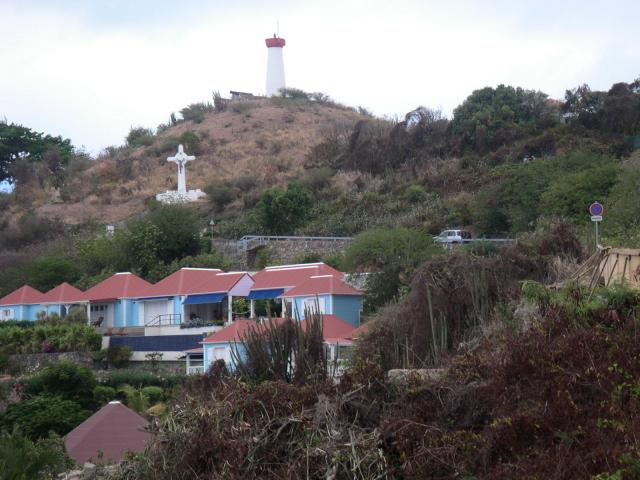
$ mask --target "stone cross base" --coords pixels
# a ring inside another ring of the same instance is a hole
[[[156,200],[162,203],[168,204],[185,203],[198,201],[201,198],[207,195],[199,189],[194,190],[189,190],[185,193],[179,192],[175,190],[169,190],[162,193],[156,195]]]

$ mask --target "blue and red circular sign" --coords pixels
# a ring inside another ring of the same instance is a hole
[[[597,201],[593,203],[589,206],[589,211],[592,216],[602,216],[604,209],[602,205],[598,202]]]

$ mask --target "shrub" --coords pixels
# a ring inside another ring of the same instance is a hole
[[[154,135],[152,130],[142,127],[132,127],[126,138],[126,142],[128,146],[133,147],[148,146],[152,145],[154,139]]]
[[[38,396],[9,405],[2,418],[3,426],[9,430],[17,428],[32,440],[48,437],[50,431],[60,435],[65,435],[88,417],[91,413],[84,409],[76,402],[57,396],[48,396]]]
[[[164,389],[170,389],[183,383],[185,379],[185,375],[156,375],[148,372],[123,370],[124,371],[112,371],[102,380],[101,384],[107,386],[117,388],[122,385],[126,384],[137,387],[154,386],[162,387]]]
[[[365,300],[365,310],[371,312],[380,306],[401,295],[403,291],[402,287],[408,284],[415,268],[435,254],[440,253],[442,248],[434,244],[432,237],[418,230],[402,228],[373,230],[363,233],[354,238],[345,253],[343,266],[350,271],[367,271],[374,270],[378,272],[367,281],[367,296]]]
[[[187,106],[180,110],[181,115],[185,121],[193,121],[196,123],[200,123],[203,121],[206,114],[215,111],[215,106],[207,102],[201,102],[197,103],[194,103]]]
[[[182,144],[186,152],[190,154],[196,154],[200,153],[201,139],[198,134],[192,131],[185,131],[178,139],[179,143]]]
[[[84,325],[67,325],[63,324],[55,325],[34,325],[31,321],[31,328],[17,327],[0,328],[0,343],[7,354],[28,353],[40,353],[42,349],[42,343],[46,340],[53,348],[57,352],[80,351],[91,351],[100,349],[102,337],[91,327]]]
[[[209,200],[218,212],[222,210],[225,206],[233,201],[236,197],[234,188],[226,182],[218,181],[214,181],[207,185],[204,190],[207,195]]]
[[[101,407],[111,401],[116,399],[116,391],[114,388],[107,386],[100,385],[96,386],[93,392],[94,400],[96,405]]]
[[[265,191],[262,196],[256,208],[259,221],[266,232],[276,235],[291,233],[299,226],[305,223],[310,214],[312,205],[312,200],[307,190],[300,183],[292,182],[288,187],[286,191],[278,187],[273,188]]]
[[[57,474],[71,467],[73,463],[65,453],[63,442],[58,438],[45,439],[34,442],[16,429],[12,433],[0,432],[0,478],[4,480],[18,480],[55,478]]]
[[[149,402],[147,397],[143,393],[141,387],[133,387],[129,385],[121,385],[118,389],[117,393],[118,393],[120,399],[123,400],[126,405],[133,410],[139,413],[146,411],[149,407]]]
[[[24,394],[29,397],[41,396],[42,395],[57,396],[61,398],[75,402],[85,408],[90,408],[93,404],[93,391],[97,385],[97,381],[94,374],[89,368],[66,361],[62,361],[48,366],[27,381],[24,388]]]
[[[124,368],[129,364],[133,351],[131,347],[127,346],[114,345],[110,345],[108,349],[107,358],[110,364],[117,368]]]
[[[148,386],[142,388],[142,393],[146,398],[149,405],[154,405],[164,400],[165,396],[164,397],[164,392],[162,388],[157,386]]]
[[[405,193],[405,198],[408,202],[413,203],[419,203],[425,201],[427,197],[427,193],[422,185],[412,185],[408,187]]]

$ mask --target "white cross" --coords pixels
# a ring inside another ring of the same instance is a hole
[[[171,157],[166,158],[168,161],[176,163],[178,166],[178,192],[185,194],[187,193],[186,184],[186,177],[185,166],[187,162],[195,160],[196,157],[185,154],[182,143],[178,147],[178,151],[176,155]]]

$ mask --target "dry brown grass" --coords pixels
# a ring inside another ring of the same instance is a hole
[[[202,123],[183,122],[157,136],[152,146],[133,149],[117,149],[113,155],[103,155],[96,160],[96,164],[72,181],[69,198],[63,204],[53,204],[47,196],[35,199],[31,204],[39,214],[57,217],[70,224],[77,224],[89,220],[114,223],[120,222],[144,210],[146,201],[161,192],[176,185],[175,165],[166,161],[167,153],[158,153],[161,145],[166,144],[188,132],[193,132],[201,138],[197,160],[188,166],[187,179],[188,187],[202,189],[212,181],[231,181],[242,176],[253,176],[259,186],[283,185],[292,178],[300,176],[306,157],[312,146],[320,142],[325,133],[341,125],[352,125],[363,117],[354,111],[317,104],[278,106],[265,99],[252,101],[253,107],[239,113],[229,109],[224,112],[207,115]]]

